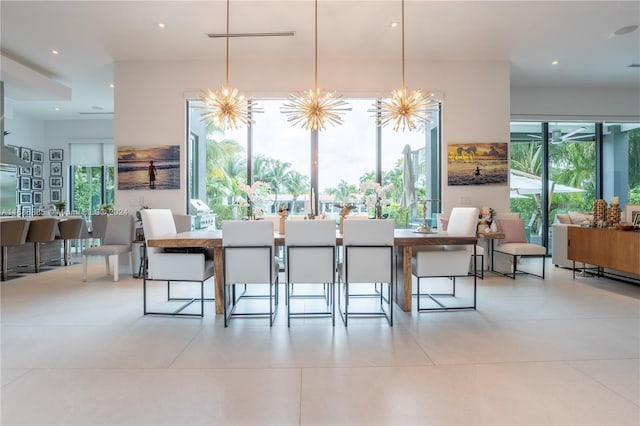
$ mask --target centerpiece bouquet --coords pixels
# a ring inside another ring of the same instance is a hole
[[[260,212],[264,213],[262,207],[265,197],[269,195],[269,185],[266,183],[261,181],[257,181],[250,185],[239,182],[238,187],[241,191],[245,192],[247,196],[247,218],[250,220],[255,219],[256,212]]]
[[[386,198],[387,193],[394,187],[393,184],[389,184],[382,186],[376,182],[370,181],[360,184],[360,192],[364,202],[368,210],[374,210],[374,217],[378,219],[382,218],[382,208],[391,204],[390,200]]]

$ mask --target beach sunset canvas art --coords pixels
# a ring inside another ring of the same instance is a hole
[[[508,181],[508,143],[456,143],[447,145],[448,165],[448,185],[458,185],[506,185]]]
[[[161,145],[159,146],[119,146],[117,153],[117,162],[118,190],[160,189],[180,189],[180,145]]]

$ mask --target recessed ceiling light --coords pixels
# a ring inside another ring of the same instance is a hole
[[[59,55],[60,53],[61,52],[55,49],[50,49],[49,52],[53,55]]]
[[[551,65],[558,65],[559,62],[557,60],[553,60],[551,63]]]
[[[58,107],[54,107],[54,111],[60,111],[60,108]]]
[[[110,88],[114,88],[116,86],[112,83],[110,84],[109,85]]]
[[[393,22],[389,25],[393,28],[395,28],[399,26],[399,23],[396,21]]]
[[[618,36],[627,34],[635,31],[638,29],[638,25],[628,25],[630,26],[626,26],[619,29],[614,32],[614,35]]]
[[[156,24],[155,24],[158,28],[163,29],[167,28],[166,24],[164,22],[158,21],[160,22],[156,22]]]

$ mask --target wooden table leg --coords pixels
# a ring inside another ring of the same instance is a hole
[[[223,247],[213,247],[214,269],[215,273],[214,277],[215,287],[215,308],[216,314],[224,314],[224,299],[223,293],[224,287],[223,264]]]
[[[403,246],[401,249],[401,258],[396,266],[399,270],[397,274],[396,291],[396,296],[395,301],[402,310],[406,312],[411,312],[412,306],[412,270],[411,266],[412,250],[412,246]]]

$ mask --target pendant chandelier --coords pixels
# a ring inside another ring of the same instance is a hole
[[[408,91],[405,85],[405,30],[404,17],[405,13],[404,0],[402,0],[402,13],[401,20],[402,42],[402,88],[393,90],[390,99],[385,99],[374,105],[375,109],[373,110],[379,117],[379,124],[383,127],[393,122],[393,130],[415,130],[418,123],[426,123],[430,118],[427,108],[438,104],[439,100],[434,97],[433,92],[428,95],[424,93],[419,89]]]
[[[206,110],[201,115],[201,120],[211,123],[217,127],[224,130],[231,129],[237,129],[242,126],[251,124],[251,112],[249,102],[245,97],[239,94],[238,89],[229,87],[229,33],[229,0],[227,0],[226,5],[226,75],[225,86],[215,91],[208,89],[205,95],[199,99],[205,104],[202,108]]]
[[[281,111],[288,116],[287,121],[295,125],[301,124],[304,130],[309,130],[316,131],[325,129],[327,124],[336,125],[342,124],[342,119],[340,115],[344,113],[350,109],[344,107],[348,104],[333,93],[324,91],[318,88],[318,40],[318,20],[317,15],[318,5],[318,1],[315,0],[315,39],[314,88],[306,90],[297,94],[292,94],[288,103],[284,104]]]

